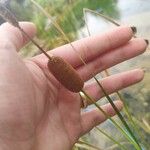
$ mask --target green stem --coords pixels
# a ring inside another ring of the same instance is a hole
[[[126,133],[112,118],[97,104],[95,100],[88,95],[84,90],[80,91],[84,93],[83,94],[87,97],[87,99],[95,105],[106,117],[107,118],[119,129],[122,134],[124,134],[125,137],[134,145],[137,150],[141,150],[138,145],[133,139],[133,138]]]
[[[121,101],[122,101],[125,109],[124,108],[125,113],[127,116],[134,130],[138,133],[138,130],[134,121],[133,120],[131,115],[128,109],[128,107],[125,101],[122,96],[119,92],[118,90],[116,93]],[[109,72],[107,71],[109,70],[105,70],[105,72],[106,76],[110,76]]]
[[[78,56],[82,63],[86,66],[86,63],[85,62],[79,53],[78,51],[77,53],[77,51],[74,47],[70,40],[66,35],[65,33],[57,22],[58,21],[54,21],[50,15],[43,9],[45,8],[43,8],[34,0],[29,0],[41,11],[42,11],[45,16],[50,20],[51,20],[51,22],[54,26],[65,39],[70,45],[75,52]]]
[[[113,145],[105,149],[106,150],[113,150],[119,147],[118,146],[116,143],[115,145]],[[132,145],[128,142],[121,142],[122,145]]]
[[[139,146],[141,148],[138,142],[138,141],[135,136],[132,132],[130,128],[125,120],[122,116],[118,109],[117,108],[114,104],[110,97],[109,96],[106,92],[103,87],[100,83],[96,78],[95,76],[94,78],[102,90],[108,100],[116,112],[118,116],[124,125],[126,129],[127,129],[130,134],[134,139]],[[116,25],[119,26],[120,26],[119,24],[114,21],[110,18],[104,15],[100,14],[88,9],[84,9],[83,12],[84,12],[84,16],[85,22],[89,36],[91,35],[90,32],[87,22],[86,16],[85,13],[87,10],[91,12],[95,13],[102,16],[104,18]],[[136,125],[135,124],[128,110],[126,103],[122,102],[124,103],[125,111],[129,119],[130,120],[135,131],[137,131]],[[118,97],[119,95],[120,100],[122,100],[122,98],[119,92],[117,92]],[[106,69],[105,71],[106,75],[109,75],[108,71]]]
[[[102,91],[111,105],[112,105],[113,108],[116,112],[118,116],[122,122],[124,126],[130,134],[137,144],[141,150],[142,150],[142,149],[139,143],[138,142],[138,141],[133,133],[125,120],[121,114],[118,109],[113,102],[110,97],[106,92],[102,85],[101,84],[97,79],[98,78],[94,77],[96,81],[102,90]]]
[[[116,112],[118,116],[121,120],[124,125],[125,120],[124,122],[122,119],[123,117],[122,116],[117,108],[114,104],[110,97],[108,95],[105,91],[101,84],[99,82],[96,78],[94,78],[102,90],[108,100]],[[92,10],[86,9],[83,10],[84,16],[84,18],[86,26],[89,36],[91,36],[91,35],[87,22],[86,14],[85,13],[87,10],[90,11]],[[116,25],[118,26],[119,24],[114,21],[113,22],[110,18],[107,17],[103,15],[101,16],[105,17],[108,21],[108,18],[110,22],[110,19],[111,21],[112,22]],[[128,111],[126,104],[124,105],[125,107],[125,111],[126,109],[127,114],[129,114]],[[120,100],[122,100],[121,96],[119,92],[117,92],[118,96],[119,96]],[[105,73],[108,77],[109,75],[109,74],[107,70],[105,70]],[[131,119],[131,116],[131,115],[128,115],[130,119],[131,120],[132,120],[133,123],[132,117]],[[133,125],[134,126],[135,126],[134,122]]]
[[[122,149],[124,150],[128,150],[128,149],[115,140],[105,132],[100,129],[101,128],[95,127],[97,130],[103,134],[112,141],[116,144]]]
[[[82,140],[78,141],[77,143],[86,145],[96,150],[101,150],[101,149],[95,146],[84,141],[80,141]]]
[[[125,109],[124,108],[125,113],[127,116],[134,130],[138,133],[138,130],[134,121],[133,120],[131,115],[129,111],[126,103],[125,102],[125,101],[122,96],[119,92],[118,90],[116,93],[121,101],[122,101]],[[105,70],[105,72],[106,76],[110,76],[109,72],[107,71],[109,70]]]
[[[125,127],[126,128],[137,143],[138,145],[138,142],[136,138],[133,134],[128,125],[117,108],[114,104],[110,97],[106,92],[103,87],[97,79],[95,76],[94,78],[102,90],[104,94],[112,106],[113,108],[116,112],[118,116],[124,125]],[[83,12],[84,12],[84,16],[85,22],[89,36],[91,35],[90,32],[87,22],[86,15],[85,16],[86,9],[84,9]],[[116,25],[118,26],[119,24],[107,17],[103,15],[102,16],[104,17],[108,20],[112,22]],[[109,75],[107,70],[105,71],[107,76],[108,75]],[[121,98],[121,95],[118,93],[117,93],[120,98]],[[132,121],[133,122],[132,118],[130,116],[130,118]],[[126,110],[127,108],[125,104]],[[88,8],[87,10],[89,10]]]

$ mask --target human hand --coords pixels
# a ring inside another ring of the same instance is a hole
[[[22,60],[17,53],[28,41],[20,32],[19,30],[6,23],[0,26],[0,65],[1,69],[0,76],[0,148],[6,150],[53,150],[70,150],[79,137],[91,130],[95,126],[106,120],[105,116],[96,109],[87,112],[81,113],[81,102],[79,94],[73,93],[64,88],[54,77],[49,71],[47,67],[47,58],[42,54],[26,60]],[[132,39],[133,33],[130,27],[119,27],[105,34],[86,38],[75,42],[73,44],[76,49],[86,61],[87,65],[83,65],[78,56],[72,49],[69,44],[55,49],[49,52],[54,55],[62,57],[74,67],[84,81],[89,80],[92,76],[108,68],[126,60],[136,56],[144,52],[147,46],[146,42],[141,38]],[[143,71],[139,69],[134,70],[104,78],[101,82],[104,88],[110,93],[112,93],[142,80],[144,75]],[[96,83],[92,83],[83,87],[95,100],[99,100],[103,95],[102,91],[99,88]],[[35,26],[31,23],[20,22],[20,25],[32,38],[36,32]],[[116,115],[110,104],[107,104],[101,107],[111,116]],[[120,111],[122,107],[122,103],[119,101],[114,102]]]

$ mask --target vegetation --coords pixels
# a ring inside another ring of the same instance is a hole
[[[51,1],[43,0],[39,0],[35,1],[37,2],[50,14],[53,19],[54,20],[58,22],[58,23],[64,31],[68,38],[72,41],[78,38],[78,32],[80,28],[84,26],[83,9],[87,7],[88,8],[99,11],[103,11],[104,14],[118,18],[119,16],[115,3],[118,1],[114,0],[110,0],[106,1],[104,0],[98,1],[100,0],[94,0],[94,4],[93,2],[92,4],[90,0],[82,0],[84,1],[78,0],[74,1],[62,0],[61,1],[55,0]],[[31,1],[30,0],[24,1],[23,0],[18,3],[19,2],[15,0],[12,2],[12,9],[17,15],[20,21],[21,20],[28,20],[33,22],[37,25],[38,29],[38,33],[37,37],[40,38],[41,44],[47,49],[51,49],[53,48],[64,44],[67,43],[62,36],[58,32],[51,23],[51,20],[50,20],[43,15],[43,13],[38,10],[35,6],[31,5]]]

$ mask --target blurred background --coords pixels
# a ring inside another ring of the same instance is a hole
[[[52,21],[56,21],[61,27],[65,33],[68,38],[72,41],[83,38],[89,36],[87,30],[87,24],[91,35],[97,34],[101,34],[106,31],[116,28],[116,26],[105,19],[101,17],[90,12],[85,13],[86,18],[86,24],[85,23],[85,18],[83,14],[83,8],[88,8],[108,16],[112,18],[118,22],[122,25],[135,26],[137,27],[137,36],[142,37],[146,39],[150,39],[150,0],[91,0],[36,0],[50,15],[53,20],[48,19],[30,0],[1,0],[1,2],[5,3],[9,9],[11,9],[20,21],[30,21],[34,22],[37,26],[38,32],[35,40],[47,50],[49,50],[64,44],[68,43],[64,38],[55,28],[52,23]],[[148,48],[144,54],[126,62],[120,64],[110,69],[110,73],[113,74],[124,71],[136,68],[144,68],[146,71],[144,80],[140,83],[134,86],[125,89],[121,91],[122,95],[129,107],[129,109],[134,118],[139,129],[142,135],[141,143],[146,143],[145,149],[149,150],[150,140],[150,57],[150,53]],[[103,135],[98,133],[94,128],[93,130],[82,138],[89,143],[91,143],[99,148],[107,150],[111,149],[120,150],[117,146]],[[116,139],[125,143],[129,148],[131,150],[133,149],[125,140],[121,134],[120,134],[108,121],[100,125],[100,128],[106,131]],[[30,43],[21,51],[21,55],[26,58],[33,56],[40,53],[36,47]],[[81,150],[88,149],[88,148],[83,146],[77,149]],[[0,23],[4,23],[2,19],[0,19]],[[113,98],[116,99],[116,95],[112,95]],[[99,103],[105,103],[105,99]],[[87,110],[91,108],[87,108]]]

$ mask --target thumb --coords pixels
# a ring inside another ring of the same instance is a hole
[[[29,42],[29,39],[21,33],[21,31],[17,28],[8,23],[5,23],[0,26],[0,49],[6,48],[6,45],[13,46],[17,51],[21,48],[27,43]],[[36,32],[36,28],[34,24],[29,22],[21,22],[19,23],[21,28],[32,38],[35,36]]]

